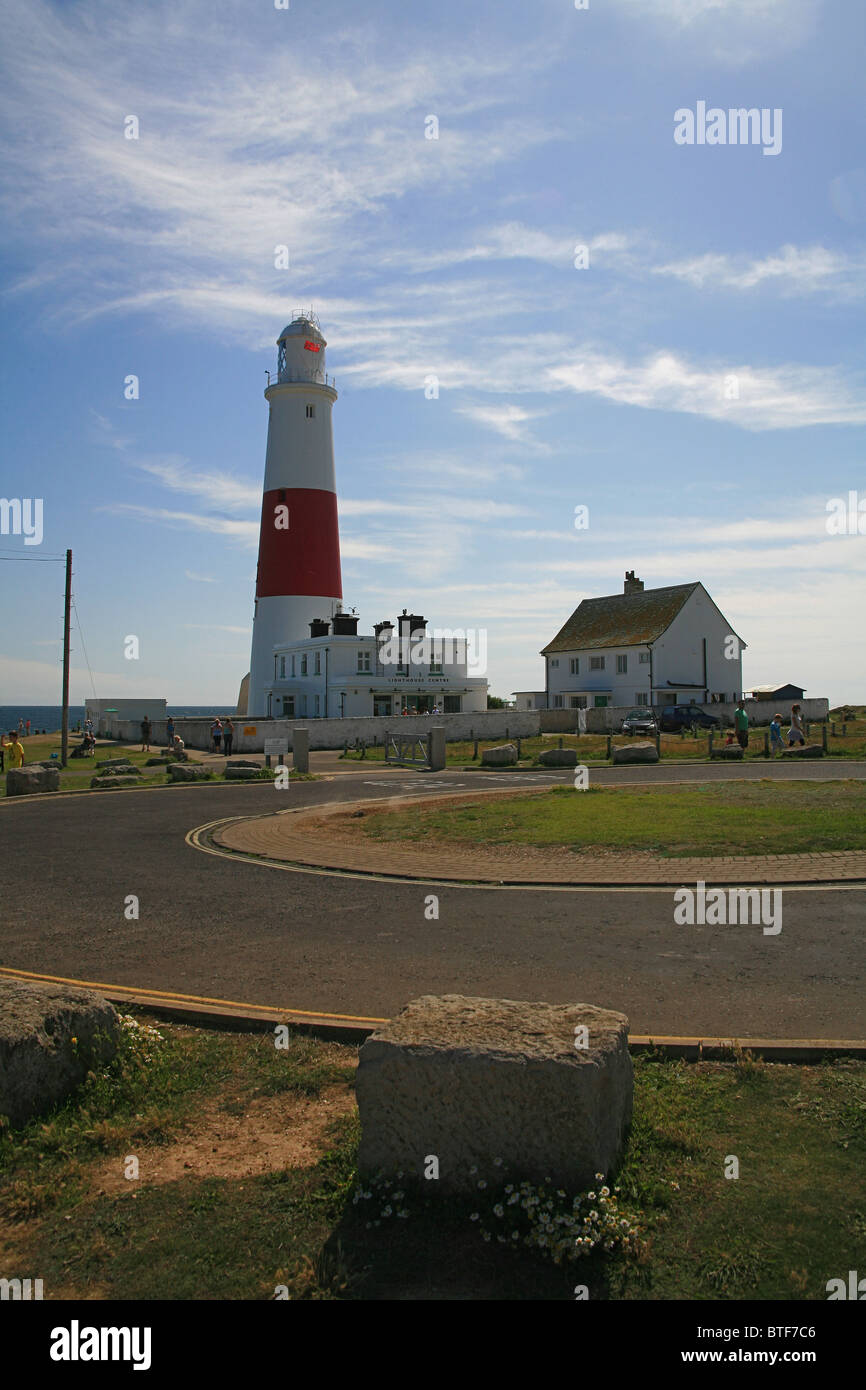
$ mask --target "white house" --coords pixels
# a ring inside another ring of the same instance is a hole
[[[647,590],[632,570],[626,574],[623,594],[583,600],[552,641],[542,651],[546,664],[545,692],[516,692],[518,708],[588,708],[720,702],[742,698],[742,651],[746,644],[739,638],[700,582]]]
[[[427,619],[404,610],[396,626],[389,620],[376,624],[372,636],[358,636],[358,616],[338,608],[331,617],[311,621],[309,638],[283,641],[273,648],[273,678],[264,684],[267,718],[327,718],[400,715],[404,710],[420,714],[475,712],[487,709],[486,642],[480,650],[473,632],[427,631]]]

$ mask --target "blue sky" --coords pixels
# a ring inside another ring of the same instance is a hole
[[[619,592],[627,568],[651,587],[700,579],[745,642],[744,685],[792,680],[833,701],[866,699],[863,629],[866,535],[828,535],[827,502],[855,491],[866,507],[864,325],[866,218],[862,77],[866,8],[859,0],[597,0],[476,1],[412,6],[392,0],[292,0],[288,11],[261,0],[151,0],[145,5],[4,0],[0,8],[6,41],[0,95],[3,219],[2,496],[44,499],[43,545],[0,535],[1,553],[32,557],[0,565],[6,621],[0,635],[0,702],[58,700],[63,567],[39,560],[74,549],[76,602],[98,695],[165,696],[174,703],[232,702],[247,668],[267,413],[262,393],[277,334],[299,305],[315,307],[340,395],[334,413],[345,600],[360,610],[362,631],[405,606],[443,627],[486,627],[493,692],[544,686],[540,650],[583,597]],[[675,111],[707,107],[782,110],[782,146],[675,144]],[[78,633],[73,633],[73,701],[91,692]],[[140,660],[124,660],[126,635],[139,636]],[[139,400],[123,399],[128,374],[140,378]],[[575,507],[589,507],[589,528],[574,530]],[[289,269],[274,267],[278,245],[289,246]],[[429,375],[439,378],[438,400],[424,397]],[[133,114],[140,138],[123,136]]]

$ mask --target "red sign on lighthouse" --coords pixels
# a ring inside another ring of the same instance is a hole
[[[309,351],[318,353],[320,349],[319,345],[307,339],[304,343],[304,349]]]

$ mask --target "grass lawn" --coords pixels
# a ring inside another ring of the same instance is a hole
[[[146,767],[148,760],[163,756],[167,749],[153,745],[147,753],[140,752],[140,745],[127,745],[110,742],[98,742],[94,756],[69,760],[66,768],[60,771],[60,791],[91,791],[90,780],[102,771],[97,765],[103,761],[124,758],[142,771],[141,787],[174,785],[165,767]],[[32,736],[24,741],[25,763],[48,761],[53,752],[60,756],[61,742],[59,734]],[[290,780],[316,780],[315,774],[300,774],[290,769]],[[215,771],[208,782],[224,783],[226,779],[223,770]],[[69,735],[69,751],[80,743],[80,736]],[[6,796],[5,777],[0,777],[0,796]],[[244,758],[244,753],[234,753],[233,758]],[[273,777],[273,768],[270,774],[260,780],[268,780]],[[93,794],[102,795],[101,789]],[[230,785],[240,785],[234,781]]]
[[[577,851],[589,848],[632,848],[672,856],[815,852],[866,848],[866,784],[860,781],[814,782],[737,781],[692,786],[687,784],[667,789],[554,787],[543,793],[463,802],[438,808],[418,805],[399,811],[371,811],[356,822],[366,834],[381,841],[410,840],[567,846]]]
[[[600,734],[567,734],[520,738],[521,767],[534,767],[541,751],[561,746],[578,751],[578,761],[587,764],[607,761],[607,736]],[[866,756],[866,718],[847,721],[845,737],[841,734],[842,721],[836,721],[836,736],[828,734],[828,756],[859,759]],[[709,738],[705,731],[695,737],[661,734],[661,757],[663,761],[684,761],[707,760],[709,756]],[[450,741],[446,746],[446,762],[449,767],[480,767],[482,750],[500,746],[507,741],[504,737],[478,741],[478,759],[474,758],[474,740]],[[764,759],[764,728],[752,728],[745,757],[749,759]],[[368,746],[364,755],[367,761],[384,762],[384,745]],[[616,733],[612,735],[612,746],[625,746],[640,740]],[[821,725],[812,722],[809,729],[809,742],[821,743]],[[349,761],[361,761],[361,753],[351,748],[345,756]],[[724,744],[725,730],[715,735],[714,744],[716,748]]]
[[[140,1025],[155,1026],[161,1037],[129,1027],[116,1060],[57,1111],[16,1130],[0,1125],[0,1270],[5,1278],[43,1278],[45,1298],[271,1299],[280,1285],[295,1299],[464,1298],[573,1299],[575,1283],[586,1283],[594,1299],[826,1299],[826,1282],[864,1264],[866,1201],[862,1180],[866,1143],[866,1064],[840,1059],[817,1066],[762,1064],[740,1053],[727,1062],[692,1064],[643,1053],[635,1057],[635,1113],[618,1185],[620,1207],[638,1222],[641,1240],[637,1254],[596,1252],[562,1268],[528,1249],[481,1240],[482,1228],[497,1229],[495,1188],[466,1204],[437,1199],[431,1183],[405,1194],[405,1220],[375,1201],[353,1202],[358,1131],[351,1090],[357,1049],[292,1036],[288,1050],[276,1051],[272,1035],[220,1034],[136,1016]],[[739,1160],[739,1178],[725,1178],[730,1154]],[[138,1180],[125,1177],[132,1156],[140,1163]]]

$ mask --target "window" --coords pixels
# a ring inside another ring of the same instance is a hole
[[[307,655],[302,653],[300,664],[300,672],[301,676],[307,676]]]
[[[315,653],[315,662],[314,673],[317,675],[321,674],[321,653],[317,650]]]
[[[636,692],[635,700],[635,704],[639,706],[648,706],[649,702],[648,692],[644,691]]]
[[[291,675],[293,679],[296,674],[295,663],[296,659],[295,654],[291,654]]]
[[[628,659],[627,655],[617,655],[616,662],[616,666],[617,674],[623,674],[627,673],[628,666],[627,665]]]
[[[559,668],[559,659],[551,659],[550,664],[551,668]]]
[[[603,708],[607,706],[608,702],[607,696],[594,696],[594,708]]]
[[[369,650],[357,650],[357,673],[369,672],[371,668],[371,654]]]
[[[315,404],[306,404],[306,419],[315,419]]]
[[[442,662],[431,659],[429,669],[430,675],[442,675]]]
[[[590,671],[605,670],[605,656],[590,657]]]
[[[374,695],[373,706],[373,712],[374,716],[391,716],[391,696],[386,696]]]
[[[640,664],[649,664],[651,659],[651,652],[640,652],[638,659]]]
[[[458,695],[448,695],[446,694],[444,698],[444,713],[459,713],[461,710],[461,697]]]
[[[320,712],[320,697],[317,693],[314,698],[314,713],[315,717],[318,717]]]
[[[284,679],[286,675],[286,660],[285,656],[280,656],[280,678]]]
[[[563,696],[558,694],[553,696],[553,700],[554,708],[563,708]]]
[[[306,717],[307,711],[307,697],[304,693],[300,698],[301,712],[301,717]]]
[[[579,658],[571,658],[570,661],[570,672],[573,676],[579,674]]]
[[[283,716],[287,718],[294,718],[295,708],[295,701],[294,696],[283,697]]]
[[[586,697],[576,696],[571,696],[569,702],[571,708],[578,709],[586,707]]]

